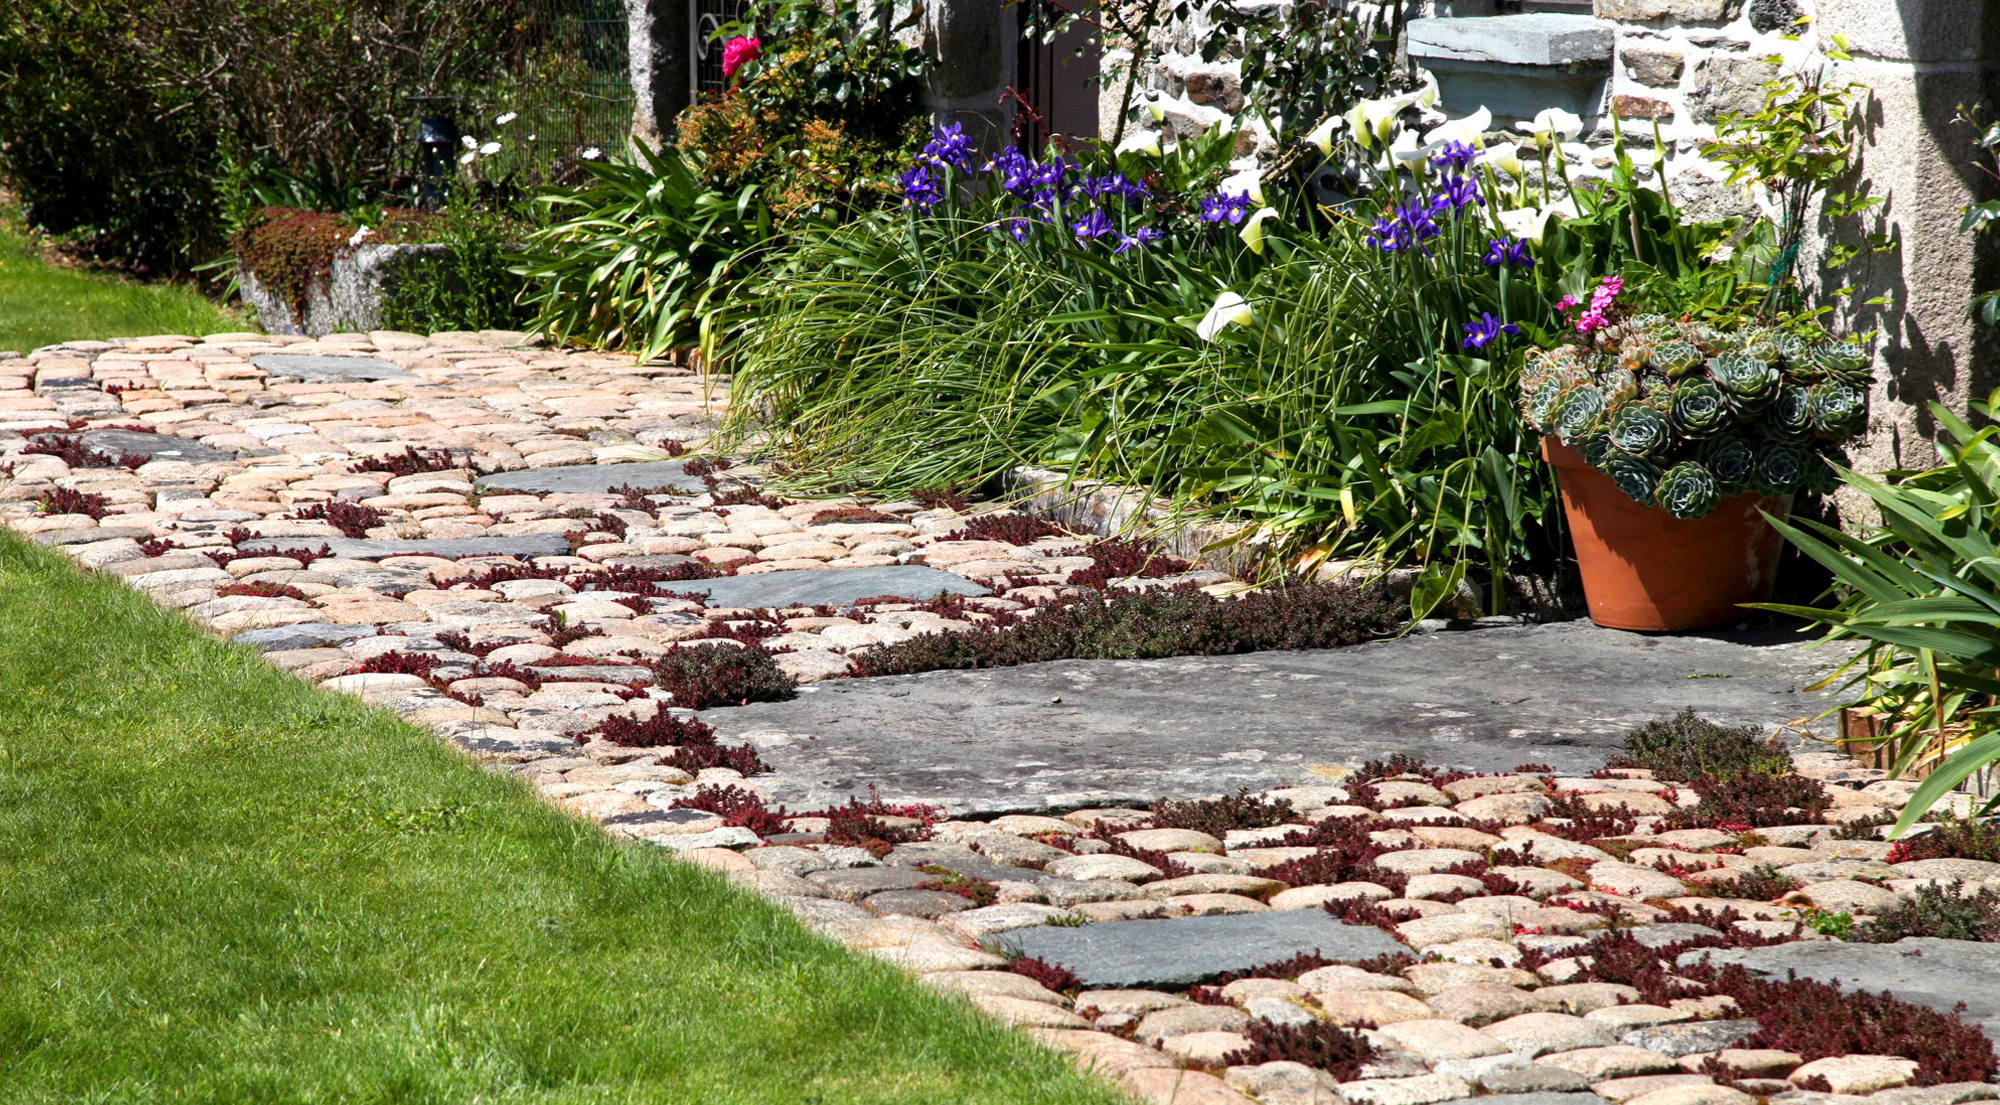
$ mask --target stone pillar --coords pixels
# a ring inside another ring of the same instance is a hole
[[[628,18],[628,49],[630,80],[636,98],[631,139],[656,151],[673,139],[673,120],[690,103],[693,78],[693,0],[625,0]]]
[[[1927,405],[1935,400],[1962,414],[1969,399],[1983,398],[2000,383],[2000,345],[1991,329],[1966,318],[1968,298],[2000,277],[2000,240],[1975,240],[1958,230],[1960,207],[1996,194],[1991,181],[1976,170],[1975,128],[1951,122],[1959,107],[1994,99],[2000,90],[2000,3],[1995,0],[1819,0],[1817,30],[1822,42],[1835,34],[1844,35],[1855,60],[1840,67],[1839,76],[1873,88],[1872,135],[1861,166],[1874,194],[1888,198],[1879,220],[1901,239],[1900,252],[1865,259],[1858,274],[1856,303],[1880,294],[1892,297],[1886,308],[1856,306],[1851,323],[1881,329],[1870,438],[1854,459],[1863,472],[1934,464],[1936,427]]]
[[[923,10],[924,50],[933,61],[926,88],[926,105],[938,123],[960,122],[985,151],[996,150],[1010,138],[1015,106],[1000,99],[1015,77],[1018,37],[1015,10],[1004,0],[935,0]]]

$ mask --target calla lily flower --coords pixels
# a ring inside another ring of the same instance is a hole
[[[1430,131],[1424,139],[1428,147],[1437,148],[1451,142],[1465,143],[1477,148],[1484,148],[1483,134],[1492,126],[1492,115],[1489,109],[1482,107],[1475,112],[1460,119],[1448,122]]]
[[[1223,291],[1196,327],[1198,336],[1205,341],[1214,341],[1224,328],[1232,324],[1246,325],[1255,319],[1255,313],[1246,299],[1235,291]]]
[[[1217,186],[1217,192],[1223,195],[1246,195],[1257,204],[1262,205],[1267,202],[1263,187],[1261,170],[1250,169],[1235,173],[1223,179]]]
[[[1137,131],[1123,138],[1114,152],[1118,155],[1137,153],[1158,157],[1162,156],[1162,149],[1159,132],[1154,131]]]
[[[1419,88],[1407,94],[1411,96],[1413,105],[1426,109],[1434,107],[1439,98],[1439,87],[1434,74],[1427,71],[1423,75],[1423,83]]]
[[[1261,225],[1263,221],[1278,214],[1274,208],[1263,207],[1250,215],[1239,232],[1239,238],[1255,253],[1261,255],[1264,249],[1265,232]]]
[[[1163,122],[1165,117],[1165,106],[1163,98],[1156,94],[1146,100],[1145,108],[1155,123]]]
[[[1320,150],[1323,155],[1331,155],[1333,147],[1334,135],[1339,127],[1346,122],[1341,116],[1332,116],[1323,122],[1305,137],[1305,140]]]
[[[1553,208],[1523,207],[1499,212],[1497,218],[1501,226],[1513,237],[1539,246],[1542,242],[1549,218],[1559,213]]]
[[[1406,130],[1397,135],[1395,141],[1388,146],[1378,164],[1383,172],[1393,172],[1399,164],[1410,168],[1413,173],[1422,174],[1428,164],[1428,149],[1419,142],[1416,132]]]
[[[1525,167],[1520,159],[1518,146],[1513,143],[1497,143],[1487,149],[1485,161],[1514,177],[1522,177],[1525,172]]]
[[[1576,140],[1582,132],[1582,119],[1575,114],[1558,108],[1548,108],[1538,113],[1532,121],[1515,124],[1516,129],[1534,136],[1538,148],[1546,148],[1553,139],[1567,142]]]

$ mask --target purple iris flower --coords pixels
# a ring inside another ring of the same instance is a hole
[[[990,229],[1007,232],[1017,242],[1025,241],[1033,225],[1029,220],[1023,218],[1010,216],[999,220],[990,225]]]
[[[963,170],[969,167],[973,149],[972,140],[963,134],[961,123],[953,123],[948,125],[934,127],[932,139],[922,148],[919,157],[939,166],[959,170]]]
[[[1233,226],[1241,224],[1253,205],[1247,193],[1230,194],[1216,193],[1204,198],[1202,205],[1202,218],[1209,223],[1218,224],[1226,222]]]
[[[1045,164],[1034,167],[1032,179],[1036,185],[1057,190],[1066,197],[1070,189],[1065,177],[1072,167],[1060,157],[1055,157]]]
[[[1073,226],[1072,232],[1079,241],[1090,241],[1115,232],[1109,216],[1102,209],[1092,209],[1088,215]]]
[[[1449,202],[1452,210],[1458,210],[1473,204],[1484,205],[1484,199],[1475,180],[1466,176],[1449,175],[1443,178],[1443,189],[1441,196]]]
[[[1397,206],[1393,217],[1379,220],[1369,233],[1370,242],[1384,251],[1393,253],[1421,247],[1423,242],[1441,235],[1442,231],[1433,219],[1434,210],[1421,201],[1413,200]]]
[[[1128,204],[1134,204],[1150,197],[1150,193],[1143,184],[1131,181],[1121,173],[1114,172],[1088,181],[1082,189],[1086,195],[1096,199],[1116,195]]]
[[[998,154],[989,162],[987,168],[1000,174],[1002,179],[1002,187],[1011,194],[1021,196],[1031,187],[1036,165],[1017,149],[1009,147]]]
[[[1488,267],[1496,267],[1508,265],[1531,271],[1535,264],[1534,259],[1529,255],[1524,241],[1509,238],[1489,239],[1489,248],[1483,258],[1483,263]]]
[[[1119,234],[1119,245],[1113,250],[1114,254],[1123,254],[1131,250],[1140,248],[1149,243],[1161,239],[1165,235],[1160,231],[1146,227],[1141,227],[1134,230],[1131,235]]]
[[[1520,331],[1517,325],[1503,322],[1488,312],[1482,312],[1480,319],[1464,324],[1463,328],[1467,334],[1461,345],[1466,348],[1484,348],[1502,333],[1518,335]]]
[[[1453,141],[1445,143],[1431,161],[1434,167],[1462,173],[1481,153],[1469,142]]]
[[[904,195],[905,206],[920,209],[926,209],[942,201],[944,195],[928,164],[918,164],[900,175],[898,181]]]

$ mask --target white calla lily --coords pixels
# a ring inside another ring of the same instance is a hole
[[[1497,143],[1487,148],[1485,158],[1487,163],[1516,178],[1523,176],[1526,169],[1520,158],[1518,145],[1511,143]]]
[[[1261,255],[1264,249],[1265,232],[1262,226],[1263,221],[1275,216],[1279,213],[1272,207],[1262,207],[1250,215],[1239,231],[1239,237],[1252,252]]]
[[[1548,108],[1538,113],[1532,121],[1516,124],[1516,129],[1533,136],[1538,147],[1545,148],[1553,141],[1571,142],[1578,138],[1582,131],[1582,119],[1575,114],[1558,108]]]
[[[1417,106],[1427,109],[1433,108],[1439,99],[1439,88],[1435,75],[1426,70],[1423,75],[1423,82],[1421,86],[1410,94],[1413,98],[1412,102]]]
[[[1340,116],[1332,116],[1323,122],[1311,132],[1305,136],[1305,140],[1320,150],[1323,155],[1332,154],[1334,136],[1339,127],[1346,121]]]
[[[1146,100],[1144,107],[1155,123],[1163,122],[1165,117],[1165,104],[1163,98],[1156,93]]]
[[[1223,291],[1196,327],[1198,336],[1205,341],[1214,341],[1224,328],[1232,324],[1246,325],[1255,319],[1254,310],[1243,296],[1233,291]]]
[[[1547,222],[1556,212],[1551,208],[1523,207],[1499,212],[1497,218],[1501,226],[1512,237],[1539,246],[1544,236]]]
[[[1425,137],[1425,142],[1432,147],[1438,147],[1451,142],[1462,142],[1477,148],[1484,148],[1484,133],[1491,128],[1492,115],[1489,109],[1482,107],[1477,111],[1460,119],[1450,121],[1430,131]]]
[[[1267,202],[1263,186],[1261,170],[1247,169],[1233,174],[1220,181],[1216,189],[1219,193],[1225,195],[1246,195],[1257,204],[1262,205]]]
[[[1358,107],[1366,128],[1377,139],[1387,141],[1394,129],[1402,112],[1412,104],[1401,97],[1392,97],[1385,99],[1364,100]]]
[[[1117,155],[1136,153],[1159,157],[1163,155],[1159,131],[1136,131],[1126,136],[1114,150]]]
[[[1415,132],[1406,130],[1399,133],[1386,150],[1379,164],[1383,171],[1392,172],[1400,165],[1409,167],[1413,173],[1421,174],[1428,163],[1428,151],[1419,141]]]

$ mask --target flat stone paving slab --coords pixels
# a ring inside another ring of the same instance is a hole
[[[429,555],[451,558],[491,555],[530,557],[564,555],[570,551],[569,542],[557,533],[512,537],[479,537],[395,540],[332,538],[260,538],[242,542],[237,548],[250,551],[264,551],[303,547],[317,550],[321,544],[328,546],[330,556],[349,559],[371,560],[404,555]]]
[[[149,458],[194,463],[216,463],[235,460],[238,454],[174,435],[114,429],[89,430],[80,435],[83,446],[116,458],[125,453]]]
[[[1570,623],[1420,635],[1343,649],[1136,661],[1069,661],[996,669],[815,683],[793,700],[704,712],[725,738],[750,740],[788,781],[773,798],[790,804],[838,802],[874,784],[885,798],[941,802],[954,813],[1043,812],[1328,780],[1312,770],[1409,752],[1438,765],[1504,772],[1524,763],[1546,763],[1565,773],[1594,771],[1634,725],[1692,706],[1720,724],[1758,724],[1818,714],[1825,702],[1799,692],[1837,658],[1783,629],[1740,635],[1654,637]]]
[[[350,381],[407,380],[419,378],[389,361],[374,357],[316,354],[264,353],[251,356],[252,364],[276,376],[294,377],[308,383]]]
[[[1910,936],[1891,944],[1863,944],[1834,941],[1793,943],[1759,948],[1722,949],[1685,953],[1683,963],[1704,959],[1713,965],[1741,964],[1757,975],[1782,977],[1793,970],[1802,978],[1834,983],[1848,989],[1888,992],[1898,998],[1948,1012],[1961,1002],[1966,1005],[1965,1020],[1980,1027],[1995,1043],[2000,1043],[2000,992],[1993,983],[2000,978],[2000,944]]]
[[[316,622],[307,622],[284,626],[252,629],[234,635],[229,640],[264,652],[283,651],[337,645],[347,641],[374,635],[374,626]]]
[[[707,490],[704,481],[683,471],[684,460],[558,466],[502,472],[480,477],[474,487],[483,492],[502,491],[540,494],[559,493],[585,494],[604,493],[621,486],[644,488],[664,487],[683,492],[698,493]]]
[[[923,565],[787,570],[674,583],[666,586],[676,592],[705,595],[707,606],[746,608],[850,604],[866,598],[896,596],[913,600],[928,600],[942,593],[976,596],[990,595],[992,591],[964,577]]]
[[[1345,924],[1316,909],[1169,919],[1102,922],[1076,927],[1047,926],[1010,931],[992,938],[989,943],[1071,970],[1089,990],[1188,986],[1214,976],[1316,951],[1331,958],[1359,960],[1408,950],[1378,928]]]

